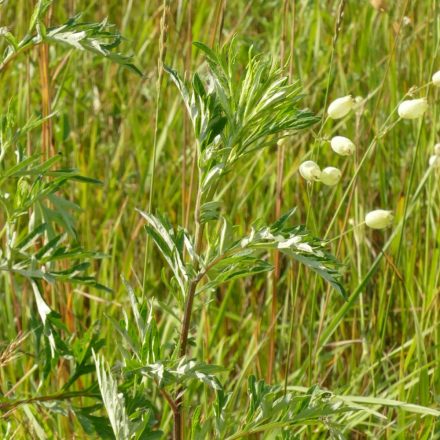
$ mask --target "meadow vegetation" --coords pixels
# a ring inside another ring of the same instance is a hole
[[[0,437],[7,439],[197,439],[440,438],[440,55],[440,6],[439,1],[385,0],[175,0],[64,0],[0,0]]]

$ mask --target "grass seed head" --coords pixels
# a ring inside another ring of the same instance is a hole
[[[317,181],[320,179],[321,175],[321,171],[319,166],[313,161],[309,160],[302,163],[299,168],[299,172],[304,179],[311,182],[313,181]]]
[[[367,226],[373,229],[382,229],[386,228],[392,224],[393,220],[393,215],[392,211],[379,209],[371,211],[367,214],[365,218],[365,222]]]
[[[353,154],[355,150],[355,146],[353,142],[348,138],[341,136],[336,136],[332,138],[330,142],[332,150],[336,153],[342,156],[349,156]]]
[[[438,143],[434,145],[434,154],[438,156],[440,156],[440,143]]]
[[[428,107],[427,98],[421,98],[419,99],[405,100],[400,104],[398,108],[398,112],[399,116],[403,119],[416,119],[422,117],[426,111]]]

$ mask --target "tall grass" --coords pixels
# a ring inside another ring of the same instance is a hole
[[[267,255],[277,268],[274,275],[261,274],[223,284],[213,295],[203,294],[196,301],[190,328],[191,357],[226,369],[217,376],[229,398],[225,422],[230,424],[226,438],[324,438],[341,433],[349,438],[435,438],[439,437],[440,353],[439,328],[440,230],[439,174],[427,166],[434,144],[440,141],[439,90],[428,86],[432,73],[439,69],[440,11],[438,1],[389,0],[386,12],[367,1],[228,1],[184,0],[169,2],[70,0],[51,4],[50,23],[59,25],[80,11],[84,22],[100,22],[106,17],[123,33],[122,52],[132,54],[143,77],[93,53],[49,44],[26,50],[1,69],[0,113],[5,117],[8,107],[18,128],[34,117],[55,114],[14,142],[13,149],[48,158],[61,151],[58,169],[76,168],[75,174],[99,180],[102,184],[70,182],[59,191],[72,205],[64,205],[74,219],[70,238],[86,250],[97,252],[88,273],[111,292],[85,284],[41,284],[42,296],[59,315],[59,333],[74,349],[76,362],[67,356],[45,366],[41,324],[31,283],[22,277],[0,271],[0,432],[3,438],[89,438],[109,436],[108,414],[103,408],[95,413],[83,409],[101,402],[91,347],[95,350],[99,379],[111,395],[118,381],[128,407],[131,403],[119,368],[128,351],[123,336],[114,329],[125,320],[133,323],[132,298],[145,299],[140,308],[143,315],[148,307],[157,322],[159,345],[171,350],[179,335],[182,313],[169,288],[170,273],[145,233],[145,221],[136,210],[167,214],[173,225],[182,224],[192,231],[198,179],[193,134],[179,94],[161,67],[168,64],[188,80],[195,71],[206,72],[205,57],[193,42],[200,41],[212,47],[229,43],[235,34],[242,48],[251,46],[281,63],[289,79],[299,79],[303,90],[302,104],[324,119],[310,130],[248,156],[230,173],[218,193],[224,213],[243,235],[256,218],[267,224],[295,206],[294,224],[305,224],[315,236],[330,239],[330,249],[342,264],[343,283],[349,299],[345,300],[310,271],[283,256]],[[247,415],[250,390],[263,388],[252,376],[272,384],[269,393],[302,397],[311,393],[310,385],[319,384],[312,398],[327,399],[320,389],[327,389],[346,412],[319,419],[319,424],[298,423],[288,432],[275,425],[252,431],[238,421]],[[217,401],[208,387],[191,383],[185,393],[186,437],[208,438]],[[148,378],[135,390],[152,404],[149,433],[162,429],[164,439],[172,435],[173,397]],[[307,159],[340,167],[344,175],[336,187],[306,183],[298,174],[299,163]],[[32,11],[27,0],[5,1],[0,7],[0,23],[21,37],[27,32]],[[407,96],[428,96],[429,108],[423,120],[397,122],[396,107]],[[349,94],[363,98],[350,118],[324,121],[328,101]],[[381,207],[393,210],[396,219],[390,229],[375,231],[360,225],[367,211]],[[334,155],[327,140],[342,133],[358,145],[354,158],[347,159]],[[68,389],[64,389],[88,343],[86,373]],[[14,190],[16,182],[1,182],[1,196]],[[6,213],[0,210],[0,231],[5,227]],[[7,249],[6,233],[1,232],[2,250]],[[2,166],[3,173],[15,160],[12,156]],[[16,224],[24,229],[26,221],[20,216]],[[39,250],[44,242],[35,241],[33,249]]]

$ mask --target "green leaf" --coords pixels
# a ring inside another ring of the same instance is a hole
[[[209,281],[197,290],[199,294],[202,291],[218,287],[220,285],[233,280],[236,279],[252,276],[262,273],[268,272],[272,270],[273,266],[269,263],[257,257],[251,255],[247,255],[248,251],[243,253],[238,253],[224,258],[218,263],[214,265],[208,273]]]
[[[29,33],[31,33],[34,29],[36,25],[43,17],[51,4],[52,4],[53,0],[38,0],[38,1],[33,11],[29,26]]]
[[[95,365],[90,362],[93,352],[97,353],[104,345],[105,341],[99,337],[99,328],[95,326],[89,329],[82,337],[76,338],[71,345],[73,357],[74,357],[75,369],[70,377],[63,387],[64,392],[79,378],[95,371]]]
[[[236,161],[257,150],[273,145],[279,138],[293,135],[299,131],[309,127],[320,120],[310,111],[298,108],[298,104],[301,98],[301,88],[298,82],[289,83],[281,68],[277,67],[273,60],[267,57],[252,54],[250,49],[248,62],[244,69],[236,61],[237,43],[235,39],[221,50],[213,50],[199,42],[193,44],[204,53],[209,66],[209,85],[205,86],[201,77],[196,73],[191,84],[183,82],[174,70],[166,68],[181,93],[193,125],[195,137],[197,141],[200,171],[203,177],[203,191],[207,191],[211,182],[212,170],[220,170],[224,173],[228,172]]]
[[[201,211],[200,215],[201,221],[202,224],[206,223],[210,221],[214,221],[219,219],[219,215],[221,204],[219,201],[211,201],[204,203],[201,207]]]
[[[146,376],[155,378],[161,386],[167,386],[181,384],[190,381],[198,381],[203,383],[216,390],[222,390],[223,388],[221,384],[215,375],[224,371],[223,367],[208,364],[193,360],[188,360],[183,358],[179,361],[166,361],[168,362],[159,361],[153,364],[146,365],[142,365],[135,362],[130,362],[127,366],[126,372],[129,374],[141,374]]]
[[[80,51],[88,51],[96,55],[104,57],[130,70],[140,76],[144,76],[139,69],[133,62],[131,56],[124,55],[112,50],[120,45],[122,38],[117,30],[105,20],[100,23],[88,23],[79,21],[81,15],[79,14],[69,19],[65,24],[58,27],[53,27],[47,30],[47,33],[44,38],[47,41],[69,46]]]
[[[267,385],[263,380],[258,381],[253,375],[248,378],[248,392],[249,398],[248,411],[245,419],[236,423],[240,428],[233,431],[232,435],[224,437],[228,440],[233,440],[247,437],[253,434],[266,433],[272,437],[281,432],[281,428],[290,428],[324,420],[332,433],[338,432],[337,425],[332,421],[331,417],[339,416],[346,412],[356,412],[360,409],[348,406],[330,392],[322,389],[315,385],[309,389],[305,395],[295,395],[291,393],[286,393],[278,386]]]
[[[130,438],[135,431],[134,427],[128,417],[125,406],[125,400],[123,394],[118,392],[117,384],[111,373],[107,371],[103,360],[101,359],[93,352],[99,386],[103,402],[116,440],[126,440]]]
[[[14,35],[9,31],[5,28],[1,28],[0,31],[0,37],[4,38],[8,43],[12,51],[15,52],[19,49],[18,42]]]
[[[186,292],[186,288],[189,278],[188,271],[184,263],[182,253],[183,249],[179,243],[179,237],[170,224],[164,217],[157,217],[147,213],[137,210],[148,223],[146,227],[147,233],[151,236],[174,275],[180,287],[182,295],[185,296]]]
[[[250,234],[239,240],[233,241],[229,238],[229,248],[219,242],[217,251],[205,265],[211,268],[208,272],[209,280],[207,287],[213,287],[234,278],[272,270],[271,266],[259,257],[263,251],[273,250],[277,249],[286,255],[296,260],[315,272],[331,285],[345,300],[346,292],[340,280],[339,264],[336,260],[325,248],[325,243],[310,234],[304,226],[297,226],[291,227],[286,224],[295,210],[293,209],[286,213],[270,226],[255,225]]]
[[[89,414],[86,410],[82,409],[75,409],[74,411],[75,415],[80,423],[86,434],[90,436],[97,434],[101,440],[113,440],[115,437],[111,426],[107,418],[93,415]]]
[[[15,245],[15,249],[22,251],[25,251],[28,247],[33,245],[38,238],[42,236],[45,232],[47,228],[47,227],[46,223],[43,223],[39,225],[24,237],[20,242]]]

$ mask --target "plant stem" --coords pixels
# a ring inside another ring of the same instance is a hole
[[[184,315],[180,337],[179,348],[179,354],[181,357],[186,355],[187,342],[189,330],[193,302],[197,285],[198,285],[200,279],[197,275],[190,283],[187,297],[185,305]],[[200,220],[201,190],[199,187],[196,201],[195,212],[195,249],[196,255],[199,255],[201,250],[203,233],[204,229]],[[199,270],[199,262],[197,259],[194,264],[195,273]]]
[[[52,139],[52,122],[50,118],[48,118],[51,112],[51,96],[49,72],[49,53],[47,44],[43,44],[39,46],[39,56],[40,80],[41,88],[42,114],[44,121],[42,127],[42,150],[43,156],[46,160],[50,157],[54,155],[54,151]]]
[[[190,328],[193,304],[197,286],[201,278],[196,275],[190,282],[186,299],[184,313],[179,342],[179,356],[183,358],[186,354],[189,330]],[[176,400],[176,411],[173,413],[174,417],[174,421],[173,436],[174,440],[183,440],[184,436],[184,420],[182,411],[183,401],[183,386],[178,389]],[[194,215],[195,219],[195,251],[197,256],[200,255],[202,243],[204,228],[200,218],[202,191],[199,185],[197,195]],[[199,260],[195,260],[194,265],[195,273],[197,274],[199,267]]]
[[[189,116],[185,116],[183,121],[184,123],[184,141],[182,151],[182,184],[181,188],[182,196],[182,223],[187,228],[187,213],[189,204],[188,199],[188,194],[191,195],[191,190],[187,193],[187,168],[188,162],[187,151],[187,147],[190,143],[190,125]],[[192,45],[192,0],[189,0],[187,8],[188,19],[186,30],[186,41],[185,72],[189,72],[191,67]]]

